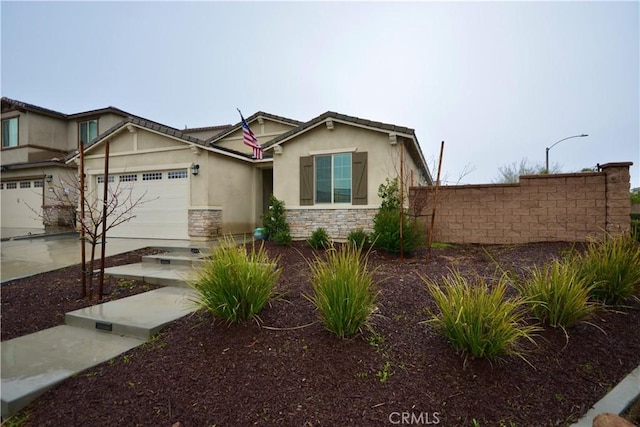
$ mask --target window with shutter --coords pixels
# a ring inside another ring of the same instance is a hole
[[[350,203],[354,205],[364,205],[368,204],[367,187],[367,152],[356,152],[352,153],[330,155],[300,157],[300,204],[305,206],[324,203]]]
[[[313,163],[314,165],[313,157],[309,156],[310,157],[300,157],[300,205],[313,205],[313,195],[314,191],[313,176],[314,178]]]

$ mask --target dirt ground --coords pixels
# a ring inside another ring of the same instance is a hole
[[[540,265],[572,248],[568,243],[491,246],[463,245],[434,249],[428,264],[423,251],[403,260],[375,250],[370,253],[369,266],[375,269],[379,308],[371,319],[371,329],[342,341],[324,330],[311,303],[302,295],[311,293],[307,260],[317,253],[298,241],[290,249],[266,243],[270,255],[279,257],[283,272],[278,284],[279,296],[261,314],[262,323],[250,322],[229,326],[202,312],[179,320],[146,344],[68,380],[48,392],[17,416],[30,426],[170,426],[179,421],[184,426],[388,426],[402,424],[456,426],[563,426],[575,421],[640,363],[640,302],[634,301],[619,311],[599,310],[591,319],[568,330],[568,340],[563,331],[547,327],[538,336],[525,361],[515,356],[493,361],[471,359],[467,362],[424,322],[427,308],[435,308],[420,276],[438,280],[454,267],[467,276],[495,277],[497,264],[522,276],[532,265]],[[2,341],[62,323],[64,313],[91,303],[79,298],[78,266],[15,281],[2,287]],[[149,289],[141,282],[121,282],[113,280],[109,283],[110,299]],[[139,253],[110,259],[110,265],[134,262]]]

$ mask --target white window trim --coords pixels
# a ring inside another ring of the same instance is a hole
[[[335,167],[334,163],[335,155],[346,154],[353,153],[348,151],[346,152],[341,150],[339,151],[316,156],[320,157],[325,156],[330,156],[331,160],[331,176],[330,180],[331,184],[331,202],[318,202],[316,199],[317,194],[316,187],[317,179],[316,158],[313,159],[313,165],[314,169],[313,172],[314,176],[313,183],[314,186],[313,191],[313,204],[319,206],[335,206],[339,207],[344,206],[353,206],[353,171],[350,165],[351,179],[350,198],[349,202],[334,202],[335,180],[334,173]]]

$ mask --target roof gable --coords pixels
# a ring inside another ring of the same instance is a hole
[[[294,127],[298,126],[302,124],[302,122],[292,119],[267,113],[259,111],[244,119],[249,125],[253,122],[261,118],[288,125]],[[238,130],[242,128],[242,122],[240,121],[226,130],[211,138],[207,140],[208,143],[213,144]]]

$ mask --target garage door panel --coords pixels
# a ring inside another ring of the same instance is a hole
[[[109,231],[109,236],[116,237],[127,237],[173,239],[188,239],[188,211],[189,183],[187,170],[181,171],[159,171],[151,173],[137,173],[129,172],[125,175],[115,175],[113,181],[109,184],[112,190],[118,192],[120,198],[129,198],[129,204],[139,201],[132,212],[135,217]],[[103,183],[97,186],[99,196],[103,195]],[[168,179],[170,172],[172,176],[180,176],[180,178]],[[153,176],[154,179],[143,179],[143,176]],[[130,181],[120,182],[123,176]]]
[[[43,196],[42,181],[19,181],[17,182],[5,182],[0,191],[1,215],[2,227],[15,228],[27,228],[44,229],[44,225],[42,217],[42,206]]]

